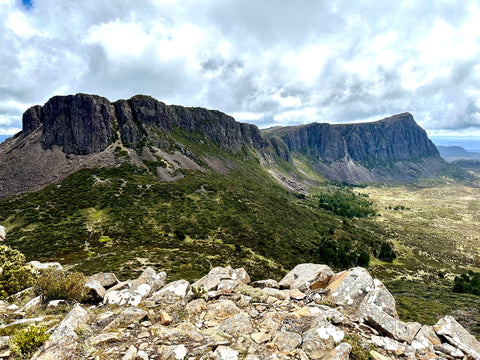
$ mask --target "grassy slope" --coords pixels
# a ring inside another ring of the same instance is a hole
[[[167,271],[171,279],[180,278],[192,279],[208,271],[211,265],[244,266],[254,278],[279,277],[300,262],[327,262],[336,256],[326,256],[325,245],[332,251],[332,244],[340,244],[343,252],[349,252],[359,248],[370,251],[381,246],[377,235],[356,220],[345,221],[331,212],[319,209],[311,199],[302,199],[278,186],[255,160],[245,154],[236,155],[237,168],[222,176],[212,171],[183,171],[186,177],[175,182],[160,182],[147,170],[125,164],[118,168],[82,170],[58,184],[51,185],[40,191],[11,198],[0,202],[0,222],[6,226],[9,235],[7,243],[22,251],[29,259],[58,260],[66,264],[75,264],[75,268],[85,272],[114,271],[122,277],[130,277],[145,263]]]

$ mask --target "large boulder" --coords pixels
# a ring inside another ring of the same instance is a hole
[[[392,338],[398,341],[411,343],[413,337],[411,333],[407,324],[395,318],[380,310],[378,307],[369,305],[364,307],[362,315],[363,317],[363,321],[378,331],[385,336]]]
[[[295,288],[301,290],[313,289],[314,290],[325,287],[329,283],[330,279],[334,274],[332,270],[326,265],[307,263],[296,265],[279,283],[280,287],[293,289]]]
[[[87,294],[88,300],[97,303],[103,301],[104,298],[106,294],[106,290],[98,280],[89,280],[84,286],[87,290]]]
[[[138,306],[142,300],[142,295],[136,292],[129,289],[113,290],[110,289],[105,295],[103,300],[104,304],[117,305],[124,306],[122,305],[134,306]]]
[[[165,285],[166,273],[164,272],[157,273],[153,268],[147,267],[143,272],[137,279],[132,282],[131,286],[131,290],[135,291],[145,296],[152,292],[157,291]]]
[[[357,313],[358,318],[362,318],[369,307],[374,307],[380,311],[385,313],[392,317],[397,317],[395,299],[380,281],[372,278],[366,269],[358,267],[335,274],[326,288],[328,292],[327,299],[336,305],[341,306],[344,311],[351,314]]]
[[[118,284],[120,282],[119,281],[114,273],[99,273],[93,275],[88,278],[89,282],[91,280],[95,280],[99,281],[102,286],[106,289],[108,289]]]
[[[468,333],[468,331],[461,326],[452,316],[446,316],[441,319],[434,325],[434,329],[437,334],[444,337],[451,345],[459,349],[466,354],[471,357],[475,359],[480,359],[480,344],[475,337]]]
[[[227,284],[232,288],[242,284],[248,284],[250,281],[250,277],[243,268],[235,269],[229,266],[225,267],[216,267],[210,270],[210,272],[206,275],[192,284],[192,288],[193,287],[197,289],[203,288],[206,292],[217,290],[217,289],[221,283],[224,288]]]
[[[192,291],[191,292],[191,287],[188,281],[182,279],[169,283],[159,290],[149,295],[148,299],[158,303],[164,302],[173,303],[179,301],[184,300],[188,302],[192,299],[194,295]]]
[[[377,279],[374,279],[374,289],[366,294],[364,298],[361,302],[359,306],[360,310],[364,306],[373,306],[393,317],[398,317],[396,310],[396,303],[395,299],[391,293],[389,292],[381,281]]]

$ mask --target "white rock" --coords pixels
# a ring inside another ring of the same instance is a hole
[[[184,299],[188,301],[193,298],[193,293],[190,286],[189,282],[185,280],[179,280],[170,283],[166,285],[160,290],[155,292],[148,297],[155,301],[160,301],[164,298],[174,300]]]
[[[0,225],[0,242],[4,240],[5,240],[6,236],[6,232],[4,227]]]
[[[470,334],[451,316],[445,316],[444,318],[440,319],[434,327],[436,333],[441,336],[444,336],[445,338],[450,344],[459,349],[469,356],[475,359],[480,359],[480,343],[476,340],[474,336]]]
[[[137,350],[135,346],[131,345],[125,354],[122,358],[122,360],[134,360],[137,354]]]
[[[213,359],[220,360],[238,360],[238,357],[239,353],[229,347],[223,346],[218,346],[213,355]]]
[[[68,359],[73,358],[78,345],[78,336],[76,332],[77,329],[88,321],[90,317],[86,311],[79,305],[76,305],[67,315],[64,319],[58,326],[43,347],[43,351],[38,355],[33,357],[32,360]]]
[[[152,288],[150,284],[145,283],[143,284],[138,285],[134,291],[142,296],[142,297],[146,295],[150,292]]]
[[[125,305],[136,307],[140,303],[142,299],[142,295],[128,289],[118,291],[114,290],[112,291],[108,291],[105,295],[103,302],[105,304]]]
[[[463,358],[464,356],[463,352],[460,350],[447,343],[442,343],[444,344],[437,345],[434,347],[435,349],[436,350],[456,358]]]
[[[144,360],[148,360],[148,354],[142,350],[139,350],[137,353],[136,357],[141,359]]]
[[[293,289],[293,288],[297,288],[303,291],[310,288],[322,288],[327,285],[334,272],[326,265],[307,263],[304,264],[299,264],[292,269],[279,283],[281,287]]]
[[[53,310],[58,308],[59,307],[63,306],[67,306],[68,304],[66,300],[53,300],[48,303],[46,310]]]
[[[10,304],[12,305],[7,306],[6,310],[11,311],[15,311],[19,309],[19,307],[15,304]]]
[[[343,331],[336,327],[332,325],[324,327],[321,327],[316,329],[316,331],[318,335],[321,339],[327,340],[331,337],[334,341],[336,343],[338,343],[342,341],[345,335]]]
[[[28,263],[33,269],[38,271],[40,270],[44,270],[49,268],[53,268],[53,269],[62,271],[63,270],[63,266],[59,263],[58,262],[54,262],[42,263],[38,261],[32,261]]]

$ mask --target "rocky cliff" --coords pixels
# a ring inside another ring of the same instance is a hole
[[[480,359],[480,343],[451,316],[445,316],[432,326],[402,321],[397,315],[394,298],[380,281],[371,277],[366,269],[358,267],[335,273],[326,265],[312,264],[299,264],[279,282],[271,279],[252,281],[243,268],[217,267],[193,283],[183,280],[167,282],[167,274],[147,266],[138,279],[120,282],[113,273],[101,273],[91,276],[85,286],[89,293],[88,303],[73,304],[61,299],[44,302],[32,288],[11,296],[7,302],[0,301],[0,328],[5,334],[28,324],[46,324],[51,336],[34,355],[32,359],[154,359],[179,360],[186,359],[249,360],[272,359],[321,359],[328,360],[367,359],[381,360],[392,359]],[[10,336],[1,336],[0,341],[0,358],[13,358],[15,347]],[[38,269],[49,267],[62,268],[58,263],[44,264],[32,261],[32,266]]]
[[[191,132],[198,131],[225,150],[236,152],[246,145],[252,146],[258,150],[265,149],[268,143],[255,125],[240,123],[236,122],[232,117],[218,111],[199,108],[189,108],[165,104],[149,96],[137,95],[128,100],[122,100],[112,103],[107,99],[96,95],[77,94],[66,96],[56,96],[52,98],[43,106],[35,106],[27,110],[23,117],[23,136],[27,135],[42,126],[42,145],[45,150],[50,149],[54,146],[60,146],[64,153],[80,155],[95,153],[105,149],[117,139],[116,132],[117,128],[124,145],[135,148],[143,144],[152,134],[152,129],[156,129],[166,132],[171,132],[175,127]]]
[[[333,125],[322,123],[269,129],[262,132],[254,125],[236,122],[232,117],[215,110],[167,105],[149,96],[139,95],[112,103],[106,98],[94,95],[78,94],[66,96],[55,96],[42,106],[31,107],[23,114],[23,131],[0,145],[0,161],[4,166],[0,168],[0,198],[27,191],[37,190],[49,184],[63,179],[70,174],[82,168],[98,166],[114,166],[126,160],[119,158],[118,152],[127,152],[132,163],[143,167],[145,160],[154,162],[162,158],[167,163],[166,154],[177,151],[189,158],[180,163],[190,163],[189,169],[203,169],[207,162],[212,169],[221,173],[236,166],[217,161],[214,155],[196,154],[182,145],[181,134],[188,134],[193,141],[213,144],[224,151],[235,154],[244,149],[252,150],[263,165],[288,188],[303,190],[303,186],[286,174],[279,173],[276,169],[280,159],[289,162],[308,160],[307,167],[330,180],[354,183],[376,181],[412,181],[419,178],[436,176],[448,165],[440,158],[437,150],[425,133],[408,113],[398,115],[372,123]],[[169,180],[178,178],[172,173],[178,167],[174,164],[171,170],[158,167],[159,180]]]
[[[356,161],[363,161],[372,167],[378,162],[393,160],[404,160],[425,157],[439,157],[439,153],[435,146],[428,138],[427,134],[415,121],[410,113],[404,113],[374,122],[367,123],[337,124],[316,123],[292,127],[275,128],[265,130],[264,133],[271,138],[275,136],[281,138],[291,151],[303,151],[316,157],[320,160],[330,163],[346,158]]]
[[[366,123],[338,124],[316,123],[290,127],[278,127],[264,130],[263,133],[272,141],[284,144],[291,153],[301,153],[313,161],[316,170],[331,179],[339,181],[359,182],[366,181],[410,181],[420,177],[430,177],[448,165],[440,157],[436,147],[429,139],[426,133],[415,121],[410,113],[403,113],[379,121]]]

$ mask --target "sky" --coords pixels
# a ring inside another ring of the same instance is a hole
[[[411,112],[419,124],[435,137],[480,137],[480,2],[472,0],[337,1],[309,0],[300,1],[282,0],[100,0],[0,0],[0,135],[11,135],[21,130],[21,115],[29,107],[36,104],[43,105],[51,96],[83,92],[105,96],[112,101],[129,98],[137,94],[146,94],[166,103],[217,109],[234,116],[236,120],[255,124],[261,128],[315,122],[339,123],[375,120],[406,111]]]

